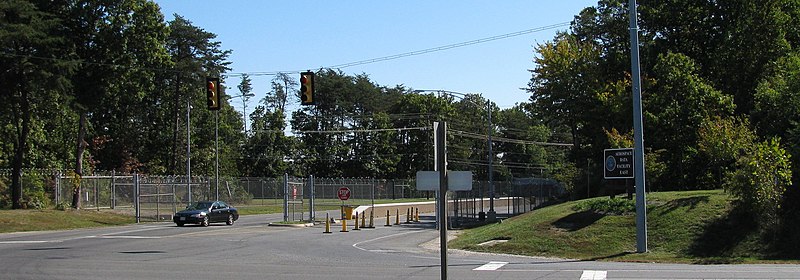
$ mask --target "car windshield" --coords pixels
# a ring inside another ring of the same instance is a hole
[[[212,204],[212,202],[197,202],[188,206],[187,206],[186,210],[206,210],[210,208]]]

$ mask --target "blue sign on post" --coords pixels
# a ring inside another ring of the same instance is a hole
[[[634,178],[634,157],[632,148],[625,148],[621,149],[604,149],[604,179],[630,179]]]

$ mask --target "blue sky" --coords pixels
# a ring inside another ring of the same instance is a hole
[[[157,0],[167,20],[171,20],[176,13],[191,21],[194,25],[216,34],[224,49],[231,49],[232,73],[243,73],[315,70],[319,68],[428,49],[557,24],[571,21],[583,8],[595,5],[596,0],[536,1],[336,1],[200,1]],[[557,31],[564,31],[568,27],[560,27],[500,40],[363,65],[341,68],[343,72],[352,75],[366,73],[374,83],[387,86],[402,84],[412,89],[441,89],[464,93],[480,93],[504,109],[528,100],[529,96],[524,90],[531,76],[528,70],[533,68],[534,46],[551,40]],[[249,112],[270,89],[269,82],[273,76],[252,76],[254,97],[248,104]],[[238,94],[236,87],[241,80],[237,76],[225,80],[230,95]],[[241,111],[241,100],[231,101]]]

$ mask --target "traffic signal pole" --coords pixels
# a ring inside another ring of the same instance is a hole
[[[218,132],[219,114],[219,110],[217,110],[215,116],[215,190],[216,196],[215,200],[219,200],[219,151],[218,138],[219,134]]]

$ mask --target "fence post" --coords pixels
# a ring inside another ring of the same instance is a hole
[[[138,173],[134,173],[134,191],[135,211],[136,223],[140,223],[140,190],[139,179],[139,175]]]
[[[283,196],[283,206],[284,218],[284,222],[288,222],[288,193],[289,189],[288,178],[288,173],[285,173],[283,183],[284,187]]]
[[[99,180],[95,179],[94,188],[94,201],[96,208],[97,211],[100,211],[99,200]]]
[[[61,188],[61,175],[60,171],[56,171],[55,177],[55,191],[54,196],[56,205],[58,205],[60,202],[61,194],[60,196]]]
[[[111,190],[110,207],[111,209],[115,209],[116,204],[115,189],[116,188],[115,185],[116,182],[115,171],[112,170],[112,175]]]
[[[314,177],[313,175],[309,175],[309,199],[310,203],[309,208],[310,213],[309,214],[309,221],[314,222],[315,220],[315,211],[314,207],[315,199],[315,186]]]

